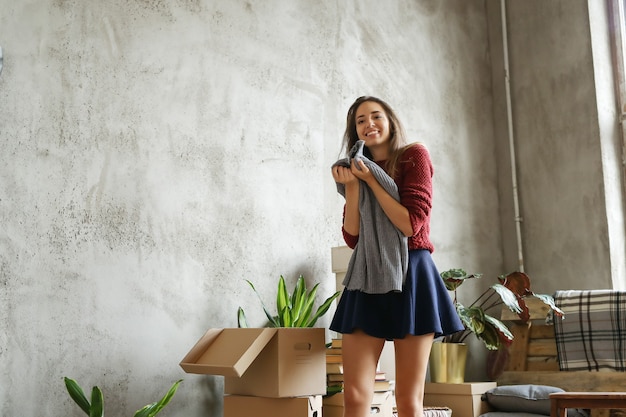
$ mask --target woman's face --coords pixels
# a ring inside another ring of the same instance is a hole
[[[355,114],[355,121],[358,138],[364,141],[366,146],[371,150],[382,145],[388,146],[390,134],[390,129],[389,120],[383,108],[379,103],[371,101],[366,101],[359,105]]]

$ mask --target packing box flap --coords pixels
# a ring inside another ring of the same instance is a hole
[[[278,329],[272,328],[229,328],[225,329],[209,329],[183,359],[179,365],[188,373],[220,375],[230,377],[241,377],[255,359],[276,333]]]

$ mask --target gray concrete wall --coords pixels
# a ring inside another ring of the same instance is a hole
[[[550,293],[557,289],[624,288],[624,181],[612,67],[607,2],[533,0],[521,2],[506,2],[514,138],[522,223],[523,261],[526,271],[533,278],[534,291]],[[499,161],[507,161],[509,149],[500,107],[494,113]],[[514,217],[510,203],[501,204],[504,238],[510,242]],[[498,163],[502,191],[506,191],[506,182],[510,182],[510,165]],[[512,265],[517,258],[510,243],[504,255],[506,265]],[[494,81],[504,83],[499,63],[494,60]],[[503,103],[502,94],[494,88],[494,103]],[[500,2],[489,2],[493,9]]]
[[[329,174],[329,166],[337,159],[346,109],[357,96],[370,93],[385,98],[397,109],[412,139],[422,141],[430,148],[436,169],[433,232],[435,258],[442,269],[461,266],[493,277],[503,272],[494,145],[490,63],[484,1],[396,1],[382,6],[375,0],[337,2],[271,1],[18,1],[0,0],[0,44],[5,54],[0,83],[0,347],[0,415],[7,416],[81,415],[66,394],[61,377],[70,376],[87,388],[98,384],[104,391],[107,415],[127,415],[161,396],[175,379],[186,379],[166,412],[170,416],[220,416],[221,378],[185,374],[177,364],[208,327],[236,327],[236,308],[243,305],[253,326],[265,324],[259,301],[243,279],[252,279],[268,304],[272,303],[279,274],[292,284],[300,273],[311,283],[321,282],[320,297],[329,296],[335,284],[330,267],[330,247],[342,244],[339,228],[342,203]]]

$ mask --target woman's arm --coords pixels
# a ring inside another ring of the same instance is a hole
[[[339,166],[334,166],[332,172],[335,182],[343,184],[345,188],[345,198],[346,202],[344,210],[343,231],[353,238],[358,237],[359,233],[360,215],[358,204],[359,200],[359,187],[360,187],[358,178],[353,175],[350,168]]]
[[[358,205],[359,199],[359,184],[357,180],[354,183],[346,184],[345,193],[346,204],[345,209],[343,227],[346,232],[353,236],[359,236],[360,214]]]
[[[400,199],[403,205],[408,210],[413,231],[415,235],[419,234],[424,226],[429,222],[432,208],[432,189],[433,167],[428,150],[422,145],[415,145],[406,149],[402,157],[399,166],[399,179],[398,183],[400,194]]]
[[[415,145],[407,148],[401,158],[398,167],[398,183],[400,195],[400,202],[396,201],[378,182],[371,172],[366,168],[362,161],[360,161],[360,171],[353,165],[352,171],[355,176],[365,181],[372,190],[381,207],[390,220],[405,236],[409,237],[418,234],[429,217],[432,206],[432,181],[433,169],[427,149],[421,145]]]
[[[381,186],[373,175],[365,165],[361,159],[358,163],[361,169],[360,172],[353,164],[353,173],[367,183],[381,207],[389,219],[405,236],[409,237],[413,235],[413,229],[410,218],[408,209],[395,199]]]

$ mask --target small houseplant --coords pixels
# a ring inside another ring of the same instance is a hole
[[[502,321],[487,313],[493,310],[504,305],[519,316],[520,320],[525,323],[529,321],[529,311],[524,300],[529,297],[536,297],[549,306],[556,316],[562,317],[563,313],[555,304],[552,296],[544,294],[537,294],[531,291],[530,278],[524,272],[514,272],[497,277],[499,282],[491,286],[485,291],[473,302],[468,307],[458,301],[457,296],[458,288],[468,280],[481,278],[482,274],[468,274],[462,269],[450,269],[440,274],[448,290],[454,292],[454,304],[465,329],[443,338],[443,343],[462,343],[470,334],[474,334],[490,350],[498,350],[510,345],[513,339],[513,335],[507,326]]]
[[[246,281],[258,296],[269,322],[268,327],[313,327],[319,318],[325,314],[329,309],[332,303],[340,294],[338,291],[326,299],[317,309],[313,314],[313,308],[319,285],[319,283],[315,284],[311,290],[307,290],[305,281],[302,275],[299,276],[292,294],[288,292],[284,278],[281,274],[278,284],[276,304],[277,314],[272,316],[253,284],[248,279]],[[238,327],[243,328],[248,327],[247,320],[243,309],[239,306],[238,313]]]
[[[78,383],[72,379],[64,377],[65,386],[70,396],[81,409],[90,417],[104,417],[104,400],[102,390],[97,386],[93,386],[91,394],[91,401],[89,401]],[[178,387],[182,380],[178,380],[172,385],[167,393],[158,401],[145,406],[135,412],[134,417],[153,417],[161,411],[169,402],[177,391]]]

